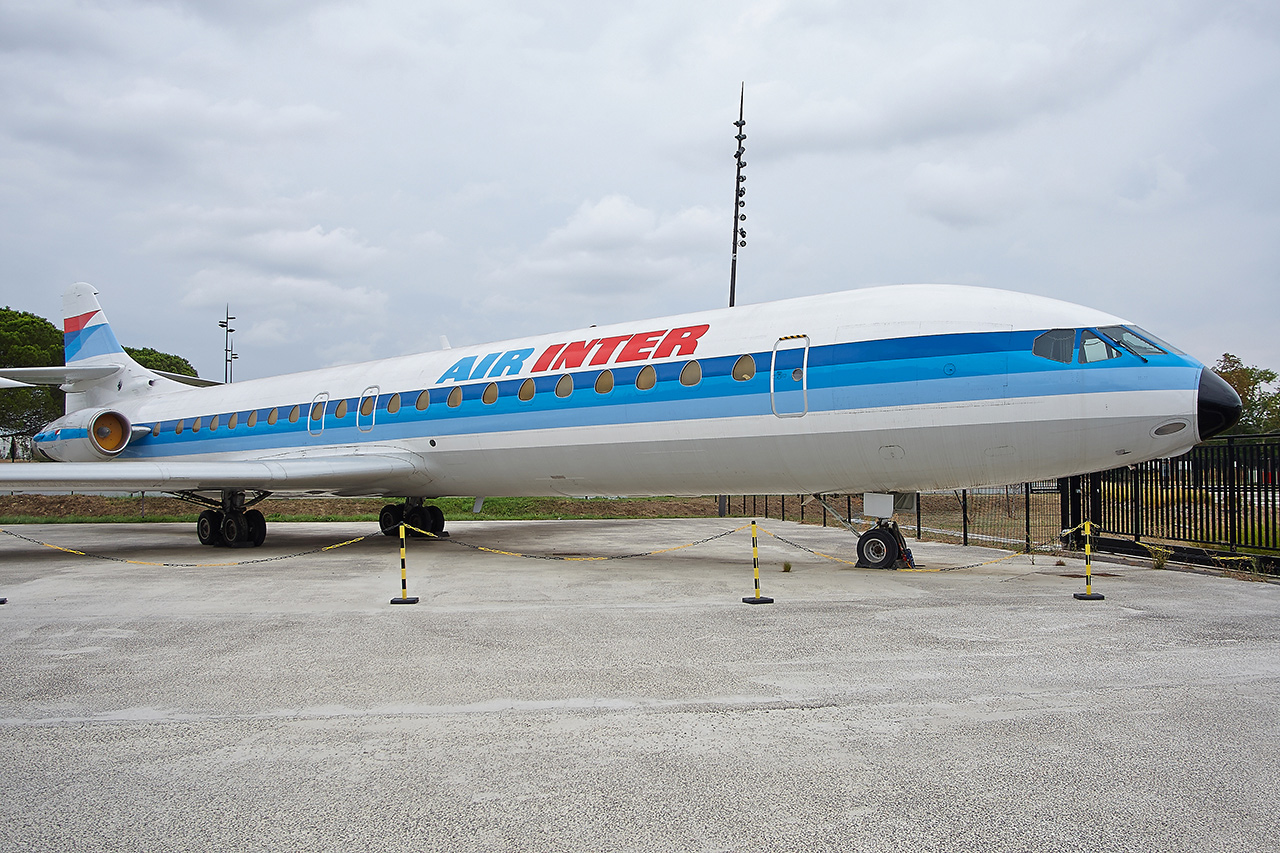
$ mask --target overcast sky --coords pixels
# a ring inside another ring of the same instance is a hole
[[[60,293],[75,280],[93,283],[122,343],[180,353],[208,377],[222,378],[222,308],[236,314],[237,379],[437,348],[442,334],[456,345],[725,305],[738,90],[746,81],[748,242],[739,259],[739,303],[897,282],[961,282],[1048,295],[1119,313],[1210,363],[1227,350],[1254,364],[1280,369],[1280,8],[1274,0],[1031,2],[601,2],[202,0],[155,2],[0,0],[0,302],[60,321]]]

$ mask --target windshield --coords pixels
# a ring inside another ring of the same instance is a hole
[[[1142,329],[1137,327],[1111,326],[1098,328],[1101,332],[1137,354],[1142,356],[1169,353],[1183,355],[1181,351]]]

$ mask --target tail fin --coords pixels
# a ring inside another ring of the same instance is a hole
[[[96,297],[97,291],[88,283],[76,282],[63,295],[64,337],[64,350],[65,364],[69,366],[91,360],[109,363],[125,363],[121,359],[131,361],[118,342]],[[102,356],[115,356],[115,358],[98,358]]]

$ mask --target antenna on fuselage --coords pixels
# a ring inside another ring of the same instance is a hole
[[[735,155],[736,167],[734,198],[732,209],[733,226],[731,248],[732,253],[729,298],[729,307],[734,307],[736,296],[736,271],[739,248],[746,247],[746,230],[739,224],[746,220],[746,214],[740,211],[745,207],[745,183],[746,177],[743,172],[747,162],[742,158],[745,153],[744,143],[746,136],[744,129],[746,123],[744,119],[745,81],[740,89],[740,101],[739,118],[734,124],[738,131],[736,138],[738,145]]]

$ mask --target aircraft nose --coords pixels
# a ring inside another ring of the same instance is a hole
[[[1210,369],[1202,368],[1199,385],[1197,421],[1199,436],[1202,441],[1219,434],[1235,425],[1240,419],[1242,412],[1242,401],[1233,388],[1224,380]]]

